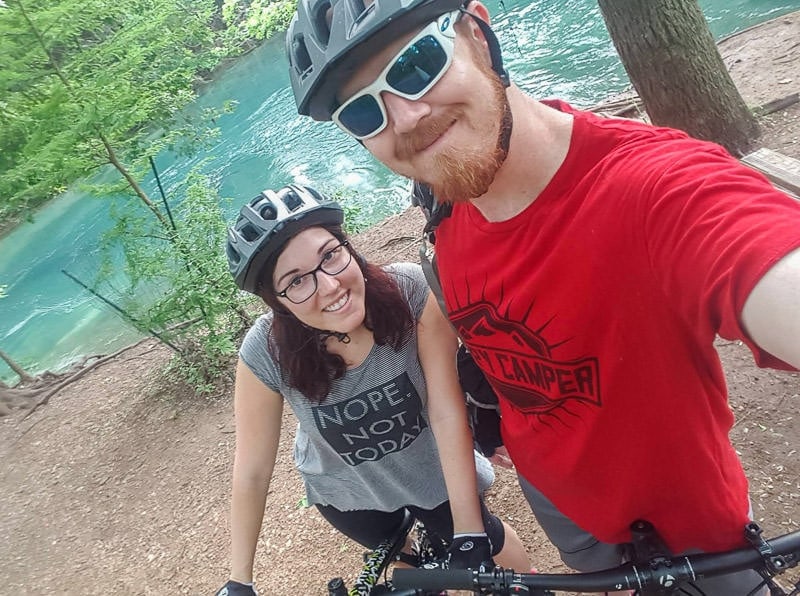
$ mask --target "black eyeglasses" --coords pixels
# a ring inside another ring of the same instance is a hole
[[[317,289],[317,272],[321,271],[331,276],[335,276],[345,270],[352,260],[352,254],[348,248],[349,242],[345,241],[325,252],[318,266],[310,272],[293,277],[287,286],[275,295],[284,298],[295,304],[303,303],[312,297]]]

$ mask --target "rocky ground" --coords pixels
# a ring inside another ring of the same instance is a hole
[[[64,389],[27,419],[18,411],[0,420],[0,537],[0,593],[28,594],[210,594],[225,580],[227,571],[229,479],[234,443],[230,388],[207,400],[189,399],[184,390],[166,382],[161,375],[169,350],[147,341],[98,367]],[[800,375],[756,369],[740,344],[720,342],[719,347],[731,387],[731,402],[738,420],[731,434],[750,477],[755,515],[771,535],[800,528]],[[294,420],[286,413],[280,456],[274,474],[256,561],[256,578],[263,594],[320,594],[331,576],[353,577],[363,549],[338,536],[315,511],[302,506],[303,490],[290,462]],[[725,40],[720,49],[742,94],[750,105],[759,105],[800,90],[800,13],[793,13]],[[565,571],[522,500],[511,473],[501,469],[488,499],[490,507],[516,527],[539,570]],[[357,243],[374,261],[416,260],[416,239],[423,220],[411,210],[383,222],[359,237]],[[763,135],[759,144],[800,159],[800,104],[762,119]]]

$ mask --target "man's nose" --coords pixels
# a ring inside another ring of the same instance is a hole
[[[408,133],[414,130],[418,124],[420,120],[427,116],[431,113],[431,108],[429,104],[422,100],[411,100],[401,97],[390,92],[383,92],[382,97],[389,121],[388,125],[397,134],[403,134]]]

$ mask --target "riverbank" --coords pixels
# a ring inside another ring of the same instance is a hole
[[[0,505],[6,513],[0,521],[0,533],[8,538],[0,544],[0,584],[15,594],[156,594],[165,590],[178,594],[212,594],[227,574],[229,477],[234,445],[230,386],[210,400],[191,400],[182,388],[165,383],[160,374],[170,352],[150,340],[99,368],[65,389],[25,421],[14,415],[0,420]],[[749,475],[755,516],[771,534],[800,528],[800,416],[800,376],[755,368],[747,351],[734,342],[718,344],[732,395],[732,407],[738,419],[731,434]],[[267,505],[269,512],[259,540],[256,568],[257,583],[264,594],[321,594],[327,578],[336,575],[351,577],[359,564],[361,549],[332,531],[315,510],[301,507],[302,485],[291,464],[291,445],[296,420],[285,412],[283,435]],[[748,104],[759,105],[800,88],[800,13],[792,13],[729,39],[720,50]],[[516,527],[539,570],[565,572],[522,499],[512,474],[501,469],[489,496],[490,507]],[[423,216],[410,208],[357,236],[353,241],[372,261],[418,260],[417,249]],[[761,145],[800,159],[800,106],[794,106],[763,119]]]

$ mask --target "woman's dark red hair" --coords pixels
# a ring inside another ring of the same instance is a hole
[[[342,377],[346,371],[346,365],[342,357],[327,351],[326,340],[329,335],[325,331],[307,326],[296,318],[276,295],[272,280],[274,270],[282,249],[274,254],[265,264],[261,274],[262,283],[258,294],[273,311],[273,321],[268,348],[287,378],[289,386],[299,391],[312,401],[321,403],[329,393],[332,381]],[[414,322],[408,303],[404,298],[395,279],[380,267],[366,261],[349,245],[347,245],[365,278],[365,325],[373,332],[376,345],[389,345],[398,352],[410,335]],[[347,241],[347,236],[339,226],[322,226],[341,242]]]

